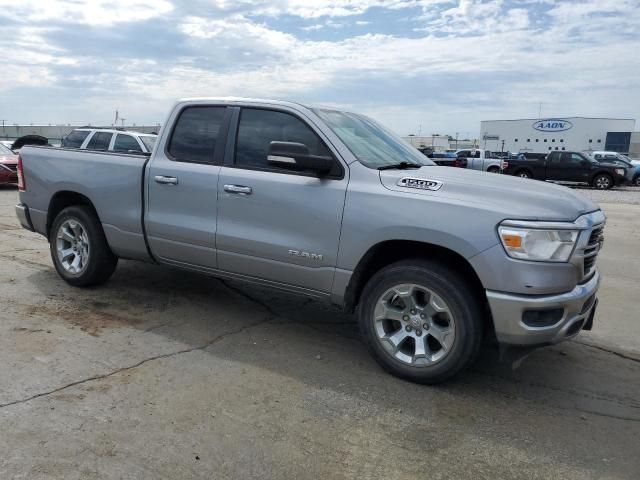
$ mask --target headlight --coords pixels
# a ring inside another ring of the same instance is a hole
[[[621,176],[624,176],[625,174],[625,170],[621,168],[616,168],[615,171],[615,173]]]
[[[562,229],[545,229],[525,228],[509,226],[500,226],[498,229],[500,239],[507,253],[510,257],[523,260],[557,262],[567,262],[572,254],[578,235],[578,230]]]

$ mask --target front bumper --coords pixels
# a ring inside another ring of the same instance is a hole
[[[22,227],[30,231],[35,231],[31,219],[27,205],[23,204],[17,204],[15,208],[16,215]]]
[[[555,295],[522,295],[491,291],[486,292],[492,314],[497,339],[500,343],[515,345],[532,345],[552,344],[574,337],[585,325],[589,327],[592,320],[592,315],[597,304],[596,295],[600,282],[600,277],[597,269],[593,276],[586,283],[576,286],[571,292]],[[549,326],[531,326],[524,323],[523,314],[530,310],[542,311],[562,308],[563,312],[558,321]]]

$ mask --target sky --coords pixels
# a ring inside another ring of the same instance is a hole
[[[480,120],[543,117],[584,116],[640,119],[640,0],[452,0],[9,0],[0,0],[0,118],[7,123],[112,124],[116,108],[128,124],[162,124],[174,100],[195,96],[244,96],[292,100],[307,104],[333,106],[368,114],[402,134],[459,134],[461,138],[478,136]]]

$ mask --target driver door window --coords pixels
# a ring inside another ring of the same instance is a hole
[[[282,169],[268,163],[267,158],[270,144],[274,141],[300,143],[306,145],[310,155],[325,156],[333,156],[330,151],[319,137],[304,123],[293,115],[277,111],[246,108],[241,111],[237,135],[235,154],[235,165],[239,167],[275,171],[285,173],[293,173],[289,170]],[[335,163],[330,175],[339,173],[339,166]]]

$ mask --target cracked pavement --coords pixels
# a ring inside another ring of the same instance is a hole
[[[152,265],[122,261],[111,281],[102,287],[80,290],[68,286],[54,273],[45,239],[20,229],[14,216],[15,189],[0,188],[0,331],[0,479],[114,479],[239,478],[248,479],[447,478],[636,479],[640,470],[640,329],[634,302],[640,292],[640,257],[631,240],[640,232],[638,205],[603,205],[609,217],[605,247],[600,262],[604,277],[594,331],[581,334],[575,341],[536,351],[516,371],[497,362],[495,353],[486,349],[471,370],[446,385],[427,387],[407,383],[383,373],[363,349],[354,319],[332,307],[282,293]]]

